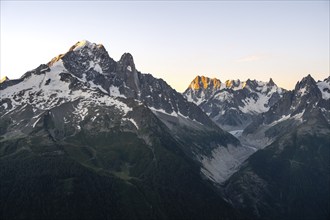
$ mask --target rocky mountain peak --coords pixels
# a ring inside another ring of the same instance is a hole
[[[51,60],[47,65],[50,67],[54,65],[57,61],[62,61],[64,66],[77,77],[82,78],[90,75],[94,76],[99,73],[99,74],[108,75],[115,71],[116,67],[116,63],[108,54],[108,53],[102,44],[98,44],[92,43],[86,40],[78,42],[72,46],[70,48],[66,53],[58,55]]]
[[[255,91],[258,86],[258,82],[256,80],[252,80],[248,79],[245,83],[244,81],[242,88],[246,88],[245,87],[250,89],[251,90]]]
[[[118,66],[119,70],[123,71],[124,72],[134,72],[136,71],[133,57],[130,53],[124,53],[121,57],[118,63]]]
[[[310,74],[307,75],[309,76],[304,77],[299,83],[298,81],[295,87],[295,90],[298,90],[306,87],[306,86],[310,87],[311,86],[316,86],[316,82]]]
[[[294,90],[293,89],[294,95],[295,93],[297,97],[301,97],[306,96],[306,98],[308,98],[315,99],[316,97],[320,98],[321,96],[321,92],[318,87],[316,82],[311,75],[309,75],[305,77],[300,81],[298,82],[297,83]]]
[[[219,79],[215,78],[211,78],[203,76],[196,76],[194,80],[191,82],[190,87],[191,89],[195,90],[206,89],[210,88],[215,90],[220,89],[221,85],[221,81]]]
[[[271,77],[268,83],[269,86],[274,86],[275,84],[272,78]]]
[[[59,55],[55,57],[47,64],[49,67],[55,65],[53,64],[57,62],[60,60],[67,54],[70,52],[78,52],[79,50],[80,54],[82,50],[87,50],[91,51],[97,49],[104,49],[103,45],[102,44],[98,44],[92,43],[86,40],[81,40],[83,41],[78,41],[77,43],[70,47],[70,48],[67,53],[63,54],[59,54]],[[91,52],[88,53],[91,54]]]
[[[81,40],[83,41],[78,41],[76,44],[71,47],[69,51],[76,51],[83,48],[88,47],[88,48],[92,48],[97,44],[93,43],[92,43],[86,40]]]
[[[83,41],[79,41],[68,50],[71,51],[78,51],[84,49],[91,49],[89,50],[98,49],[104,49],[104,46],[101,44],[91,43],[90,41],[86,40],[81,40]]]

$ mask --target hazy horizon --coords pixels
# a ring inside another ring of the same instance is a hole
[[[67,52],[70,47],[78,41],[86,39],[91,42],[103,44],[112,58],[117,61],[123,53],[128,52],[133,55],[137,69],[143,73],[149,73],[164,80],[179,92],[183,92],[198,74],[222,80],[233,79],[247,80],[252,79],[267,81],[272,78],[277,85],[286,89],[293,89],[297,81],[309,74],[316,80],[322,80],[329,76],[329,1],[303,2],[165,2],[91,2],[81,1],[59,2],[29,2],[1,1],[1,60],[0,71],[1,77],[7,76],[11,79],[18,78],[26,72],[46,63],[59,54]]]

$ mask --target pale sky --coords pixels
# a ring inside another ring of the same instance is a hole
[[[70,1],[1,1],[1,28],[0,41],[1,45],[0,70],[1,77],[6,75],[11,79],[18,78],[26,72],[46,63],[59,54],[67,52],[70,47],[78,41],[83,40],[103,44],[112,58],[118,61],[123,53],[128,52],[133,55],[137,69],[143,73],[150,73],[158,78],[162,78],[178,91],[183,92],[196,75],[202,75],[219,78],[222,82],[228,79],[253,79],[268,81],[270,77],[281,87],[292,89],[297,81],[309,73],[317,80],[322,80],[329,76],[329,1],[179,1]]]

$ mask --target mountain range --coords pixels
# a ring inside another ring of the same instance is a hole
[[[0,213],[1,219],[257,219],[327,219],[329,215],[329,190],[330,78],[317,82],[309,75],[298,82],[294,90],[288,91],[277,86],[271,78],[269,82],[232,80],[222,81],[198,75],[183,94],[176,91],[163,80],[137,71],[132,54],[124,53],[119,61],[113,61],[103,45],[81,40],[64,53],[15,80],[4,79],[0,86],[0,144]],[[298,211],[303,207],[307,207],[303,213]]]
[[[183,94],[190,101],[201,107],[208,116],[220,126],[230,131],[243,129],[248,125],[261,113],[268,111],[270,107],[278,101],[286,91],[275,84],[271,78],[268,82],[247,79],[247,81],[233,80],[227,80],[223,82],[216,78],[212,79],[204,76],[197,76],[191,83]]]
[[[271,79],[268,83],[249,79],[245,82],[227,80],[225,84],[217,79],[197,76],[184,93],[188,100],[197,104],[221,127],[226,128],[240,140],[242,145],[249,146],[259,150],[251,155],[247,160],[242,163],[239,169],[223,183],[225,197],[237,209],[254,219],[329,219],[330,197],[330,180],[329,175],[330,165],[329,161],[330,157],[330,77],[317,82],[309,75],[298,81],[293,91],[287,91],[277,87]],[[228,119],[234,113],[235,120],[233,125]],[[249,119],[248,123],[244,123],[244,119]],[[230,130],[234,128],[240,130]]]

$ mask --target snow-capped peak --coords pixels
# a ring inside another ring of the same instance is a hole
[[[87,40],[81,40],[83,41],[79,41],[74,45],[70,48],[70,51],[79,51],[79,50],[84,48],[88,48],[92,50],[96,48],[104,48],[102,44],[100,44],[92,43]]]
[[[102,53],[106,52],[102,44],[98,44],[92,43],[86,40],[81,40],[83,41],[78,41],[77,43],[70,47],[70,48],[67,53],[61,54],[55,57],[47,64],[49,67],[53,65],[67,55],[68,53],[73,52],[82,56],[95,56],[95,53]],[[81,50],[86,49],[88,50],[84,52]],[[101,51],[102,52],[97,52],[97,51]]]
[[[267,85],[272,86],[276,85],[275,84],[272,78],[270,78],[269,83],[268,81]]]
[[[81,49],[81,48],[86,46],[87,47],[91,48],[96,44],[93,44],[90,42],[86,40],[83,40],[78,42],[73,46],[72,50],[74,51],[78,51],[77,50]]]

